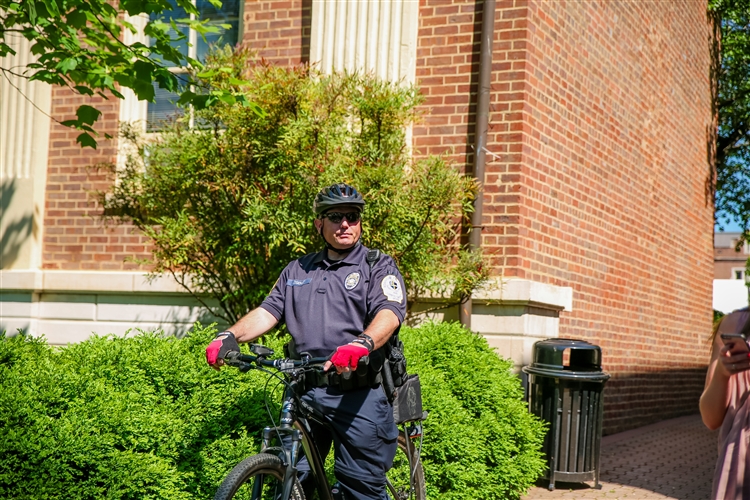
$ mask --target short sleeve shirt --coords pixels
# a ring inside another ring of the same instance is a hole
[[[280,322],[285,323],[294,340],[297,352],[308,352],[314,357],[327,356],[340,345],[346,344],[363,332],[369,322],[383,309],[390,309],[402,323],[406,312],[406,295],[403,279],[392,258],[382,254],[371,270],[366,260],[368,249],[359,243],[344,259],[337,261],[328,261],[327,250],[307,255],[290,263],[282,272],[272,291],[261,305]]]

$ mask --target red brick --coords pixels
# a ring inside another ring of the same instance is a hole
[[[674,368],[689,370],[705,366],[707,355],[704,339],[710,329],[712,214],[702,191],[704,171],[671,165],[705,165],[705,130],[711,125],[710,92],[706,76],[710,62],[703,42],[711,35],[704,16],[705,1],[676,9],[668,2],[642,4],[620,1],[606,2],[607,19],[617,19],[617,39],[609,38],[599,24],[603,5],[591,2],[531,2],[506,0],[496,4],[490,134],[487,172],[501,172],[486,177],[484,248],[499,273],[574,288],[573,311],[561,313],[560,335],[603,343],[605,367],[617,373],[650,371],[664,363],[654,345],[678,343],[686,354]],[[477,66],[457,62],[459,57],[476,57],[478,48],[475,18],[454,18],[458,35],[445,36],[457,49],[452,68],[433,64],[445,44],[433,36],[449,26],[437,11],[446,4],[436,0],[421,1],[419,26],[435,28],[419,32],[417,71],[420,87],[430,99],[423,106],[429,117],[413,130],[414,147],[419,154],[445,152],[462,172],[473,155],[461,156],[457,145],[473,140],[474,123],[467,106],[451,106],[475,101]],[[664,220],[684,220],[684,213],[691,213],[691,224],[665,263],[658,237]],[[607,399],[638,397],[658,415],[661,410],[656,386],[646,384],[639,394],[622,385],[607,390]],[[703,382],[694,376],[669,406],[692,412]],[[605,411],[605,430],[621,430],[635,410],[621,405]],[[631,354],[606,342],[633,339],[654,340],[631,348]],[[676,186],[662,177],[667,170],[685,180],[678,195],[669,191]],[[472,12],[475,2],[457,1],[461,12]],[[628,51],[626,40],[637,41],[642,50],[637,54]],[[651,29],[665,34],[658,42],[650,37]],[[470,90],[459,84],[462,77],[475,84]],[[688,98],[675,97],[672,88],[679,88]],[[512,240],[498,234],[517,234]]]

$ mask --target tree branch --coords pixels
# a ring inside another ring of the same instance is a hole
[[[400,262],[401,257],[411,249],[419,238],[427,223],[431,214],[432,206],[428,206],[427,213],[424,220],[415,236],[406,247],[404,250],[399,253],[395,260]]]

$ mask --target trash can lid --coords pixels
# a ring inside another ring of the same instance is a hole
[[[532,363],[530,367],[545,369],[573,371],[601,371],[602,356],[600,347],[585,341],[573,339],[556,338],[536,342],[533,347]],[[563,356],[567,350],[569,357],[566,364]]]

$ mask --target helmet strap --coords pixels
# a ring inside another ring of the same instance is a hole
[[[359,238],[355,241],[353,245],[344,249],[340,249],[333,247],[323,235],[322,226],[318,233],[325,243],[326,249],[342,255],[345,255],[349,253],[356,247],[359,242],[361,238],[361,233]]]

